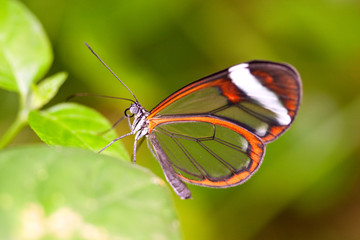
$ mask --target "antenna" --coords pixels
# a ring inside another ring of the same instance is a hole
[[[67,100],[65,101],[68,101],[72,99],[73,98],[77,97],[90,96],[95,97],[108,98],[113,99],[124,100],[129,101],[135,103],[135,101],[131,99],[118,97],[102,95],[86,93],[77,93],[72,95],[71,95],[65,99]]]
[[[134,98],[137,103],[138,103],[138,101],[136,97],[133,93],[120,79],[106,64],[93,50],[85,41],[85,44],[89,49],[98,59],[111,73],[125,88],[129,91]]]

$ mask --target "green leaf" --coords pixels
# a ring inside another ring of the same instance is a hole
[[[89,152],[81,149],[65,148],[50,148],[46,146],[29,146],[18,148],[8,149],[0,153],[0,239],[100,239],[104,240],[117,239],[180,239],[179,223],[170,196],[170,192],[165,186],[164,182],[147,170],[136,165],[120,161],[114,158]]]
[[[27,96],[31,85],[41,78],[47,71],[52,61],[52,54],[49,41],[39,21],[18,1],[0,1],[0,87],[7,90],[19,92],[23,96]]]
[[[97,152],[100,150],[117,137],[117,136],[113,130],[106,132],[106,134],[100,134],[103,132],[111,129],[111,125],[101,114],[90,108],[74,103],[64,103],[52,107],[43,111],[32,111],[29,115],[29,125],[44,142],[51,145],[73,146],[88,149]],[[120,141],[115,143],[102,153],[118,157],[119,158],[129,160],[129,157]]]
[[[30,107],[33,109],[39,109],[47,103],[55,96],[59,89],[65,81],[67,77],[67,73],[63,72],[61,72],[47,78],[42,81],[37,85],[33,85],[33,90],[31,93],[30,103]]]

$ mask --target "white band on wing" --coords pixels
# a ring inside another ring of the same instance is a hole
[[[291,118],[288,113],[288,110],[284,106],[278,97],[274,92],[262,85],[258,79],[252,75],[249,69],[249,64],[243,63],[229,68],[229,76],[234,84],[249,97],[254,100],[263,107],[271,111],[276,115],[276,119],[280,125],[287,125],[291,123]]]

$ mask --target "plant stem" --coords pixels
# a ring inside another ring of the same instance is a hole
[[[2,149],[7,146],[10,142],[10,141],[14,139],[14,138],[22,128],[26,126],[27,122],[27,119],[29,111],[27,109],[23,109],[23,107],[18,113],[16,118],[15,120],[4,134],[0,140],[0,149]]]

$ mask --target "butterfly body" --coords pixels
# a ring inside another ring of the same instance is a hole
[[[147,119],[147,117],[150,113],[143,108],[139,103],[132,103],[129,109],[129,110],[134,116],[134,120],[131,126],[131,132],[136,135],[135,136],[135,141],[137,141],[148,134],[149,130],[148,128],[149,122]]]

